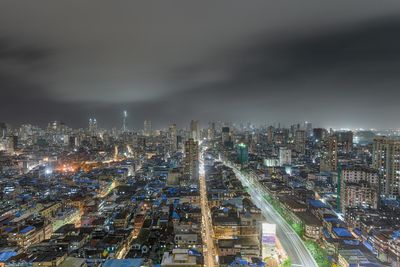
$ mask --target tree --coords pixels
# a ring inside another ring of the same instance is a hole
[[[292,266],[292,262],[290,257],[287,258],[287,259],[282,262],[279,266],[280,267],[290,267]]]

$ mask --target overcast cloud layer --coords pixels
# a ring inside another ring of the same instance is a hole
[[[58,119],[72,126],[85,126],[89,117],[96,117],[102,127],[120,126],[122,110],[127,109],[130,115],[129,122],[132,127],[140,127],[145,119],[152,120],[159,127],[174,122],[185,126],[190,119],[199,119],[204,122],[215,120],[248,121],[259,123],[281,122],[287,124],[298,121],[309,120],[324,127],[383,127],[398,128],[400,124],[400,1],[350,0],[330,1],[311,0],[303,1],[241,1],[237,0],[177,1],[34,1],[2,0],[0,6],[0,120],[16,125],[27,122],[41,124]]]

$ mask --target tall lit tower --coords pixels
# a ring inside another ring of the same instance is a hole
[[[386,197],[399,197],[400,195],[400,139],[396,137],[379,136],[374,139],[373,148],[373,167],[379,172],[381,176],[380,187],[381,191],[381,195],[384,195]]]
[[[93,135],[92,136],[96,135],[97,131],[97,122],[96,118],[90,118],[89,121],[89,126],[88,131],[89,129],[89,134]]]
[[[190,138],[194,139],[194,141],[198,141],[200,137],[199,127],[199,123],[198,120],[191,120],[190,125]]]
[[[146,136],[151,136],[152,134],[152,126],[151,121],[147,120],[145,120],[144,123],[143,134]]]
[[[123,132],[126,132],[126,123],[127,117],[128,115],[126,109],[123,113]]]
[[[199,151],[198,142],[193,139],[194,138],[190,138],[185,142],[184,159],[184,172],[185,176],[189,178],[192,181],[198,181],[199,167]]]
[[[177,142],[177,128],[176,124],[172,124],[169,128],[169,138],[170,148],[172,152],[176,152],[178,147]]]

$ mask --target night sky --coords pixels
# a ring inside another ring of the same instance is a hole
[[[73,127],[85,127],[90,117],[96,117],[101,127],[121,127],[122,111],[126,109],[129,114],[128,126],[139,128],[145,119],[152,121],[154,126],[166,126],[174,122],[181,126],[187,126],[190,119],[198,119],[204,123],[219,120],[237,122],[271,123],[278,122],[285,124],[308,120],[322,127],[351,127],[400,128],[400,1],[353,0],[327,1],[316,0],[298,1],[289,0],[271,1],[216,0],[122,1],[53,1],[38,1],[1,0],[0,8],[0,120],[16,126],[22,123],[45,125],[51,120],[60,120]]]

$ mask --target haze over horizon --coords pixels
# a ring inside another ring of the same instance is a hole
[[[0,2],[0,120],[15,125],[26,123],[44,125],[53,120],[60,120],[73,127],[86,127],[89,117],[96,117],[102,127],[120,127],[123,109],[129,112],[128,124],[135,128],[141,127],[144,119],[151,120],[156,128],[173,123],[186,126],[191,119],[198,119],[203,123],[210,121],[221,121],[289,124],[308,120],[321,127],[348,128],[398,128],[400,124],[399,114],[400,80],[400,1],[385,1],[385,6],[373,0],[334,1],[330,2],[311,0],[299,2],[287,1],[255,1],[251,3],[237,0],[207,1],[196,2],[179,0],[165,2],[152,0],[138,3],[125,1],[38,1],[30,2],[10,0]]]

